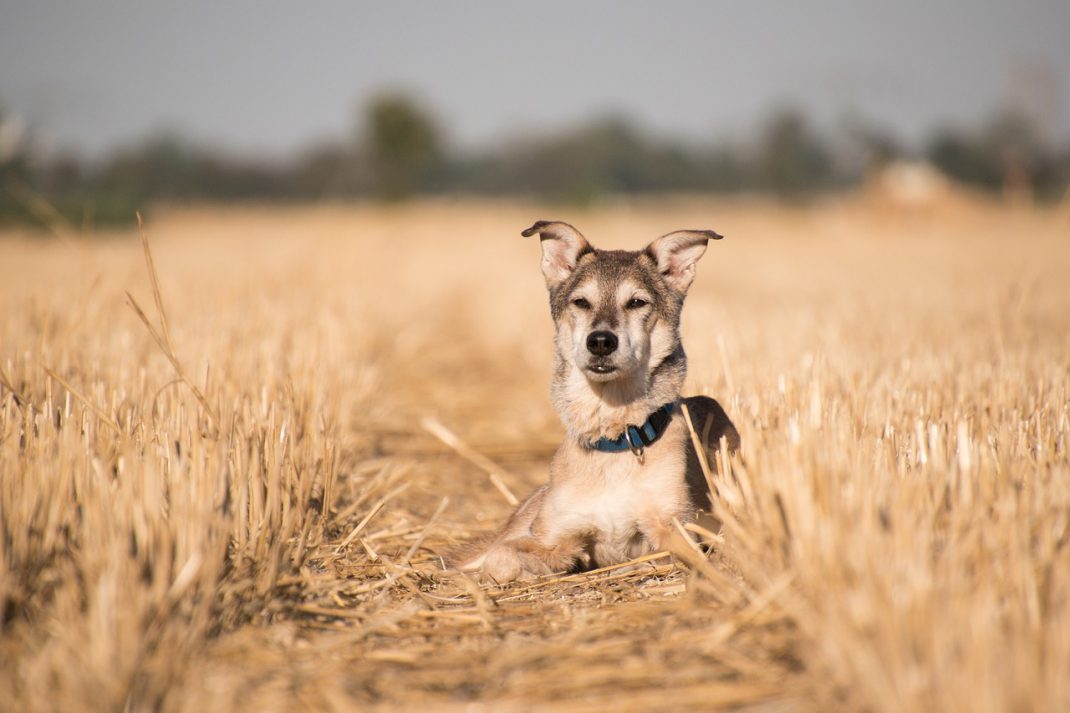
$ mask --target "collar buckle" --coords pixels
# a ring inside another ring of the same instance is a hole
[[[628,424],[625,428],[625,439],[631,452],[636,458],[641,466],[644,462],[645,444],[642,438],[642,432],[638,426]]]

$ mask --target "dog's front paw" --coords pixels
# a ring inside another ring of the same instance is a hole
[[[531,538],[524,537],[500,543],[490,548],[483,559],[481,570],[486,576],[501,584],[570,570],[576,566],[578,554],[573,547],[560,544],[552,546],[543,545]]]
[[[481,570],[483,574],[499,584],[504,584],[520,579],[523,569],[519,553],[512,547],[499,545],[491,548],[484,557]]]

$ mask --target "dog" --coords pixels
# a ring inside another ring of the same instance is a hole
[[[549,482],[537,488],[516,510],[497,534],[463,548],[451,558],[456,569],[482,573],[498,583],[562,571],[581,571],[620,563],[665,548],[676,521],[691,522],[701,510],[710,510],[710,493],[684,414],[684,404],[710,464],[723,438],[730,450],[738,449],[741,437],[721,406],[708,396],[681,398],[680,393],[686,374],[686,358],[679,334],[681,307],[709,241],[723,238],[710,230],[684,230],[666,234],[639,251],[601,250],[592,246],[576,228],[562,221],[539,221],[521,233],[525,237],[540,235],[543,268],[555,330],[556,355],[551,390],[553,403],[566,428],[567,437],[551,461]]]

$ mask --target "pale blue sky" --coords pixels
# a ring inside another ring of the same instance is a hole
[[[603,112],[619,112],[655,131],[691,138],[717,138],[746,132],[773,107],[792,103],[829,127],[851,112],[915,140],[942,122],[975,125],[1009,99],[1021,101],[1021,76],[1049,74],[1058,103],[1053,128],[1061,138],[1070,138],[1070,0],[1038,0],[1019,2],[912,0],[897,2],[548,2],[180,2],[0,0],[0,103],[27,120],[45,144],[97,152],[168,127],[235,153],[283,155],[318,139],[349,135],[360,103],[377,90],[398,85],[422,98],[436,111],[455,140],[470,146],[529,130],[547,130]]]

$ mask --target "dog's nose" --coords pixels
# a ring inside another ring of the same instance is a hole
[[[616,350],[618,345],[618,339],[614,333],[607,331],[597,331],[589,334],[587,341],[587,347],[590,352],[597,356],[605,356],[610,354]]]

